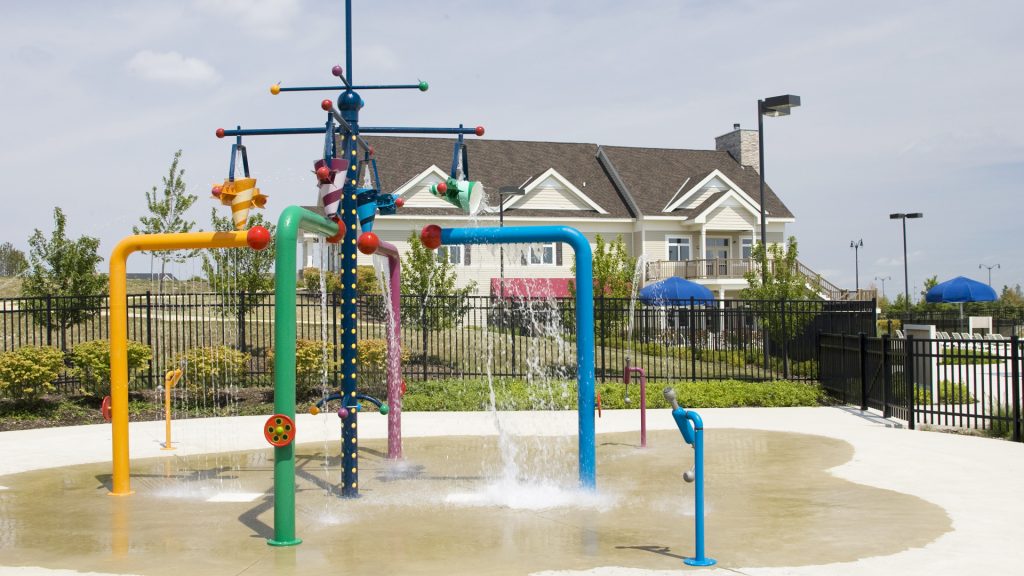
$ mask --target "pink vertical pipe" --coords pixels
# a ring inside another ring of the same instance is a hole
[[[401,421],[402,385],[400,346],[401,325],[400,306],[400,257],[396,247],[390,243],[381,241],[377,252],[387,257],[389,262],[390,291],[391,303],[391,315],[393,322],[391,328],[391,337],[387,339],[387,353],[388,359],[387,374],[388,432],[388,451],[387,458],[392,459],[400,459],[402,455]]]
[[[640,395],[641,447],[646,448],[646,380],[646,374],[644,368],[631,366],[627,363],[624,370],[624,383],[629,386],[631,373],[637,373],[640,378]]]

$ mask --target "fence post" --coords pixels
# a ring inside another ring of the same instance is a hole
[[[860,409],[865,412],[868,408],[868,388],[866,362],[866,336],[864,332],[859,332],[858,339],[859,348],[858,352],[859,358],[860,388],[860,397],[861,395]]]
[[[599,382],[603,382],[606,372],[606,354],[605,350],[606,344],[605,340],[607,329],[605,301],[605,296],[603,290],[599,298],[600,322],[599,327],[600,335],[601,357],[601,368]]]
[[[889,403],[889,392],[891,385],[891,358],[889,353],[890,339],[889,334],[884,334],[881,338],[881,344],[882,348],[881,352],[882,356],[883,384],[881,393],[882,397],[881,401],[883,413],[883,418],[888,418],[892,415]]]
[[[815,358],[818,381],[824,386],[825,385],[822,358],[822,332],[820,329],[815,331]]]
[[[915,417],[916,385],[914,381],[914,356],[913,352],[914,348],[914,336],[907,334],[904,341],[905,349],[904,383],[906,387],[907,413],[908,429],[915,430]]]
[[[789,352],[788,345],[789,336],[788,334],[786,312],[786,301],[784,298],[780,303],[780,316],[782,340],[781,346],[783,365],[783,377],[788,380],[790,378],[788,352]]]
[[[427,350],[428,346],[427,323],[426,294],[421,294],[421,340],[423,356],[421,365],[423,381],[427,381]]]
[[[331,292],[331,303],[332,315],[331,326],[333,350],[333,363],[334,369],[333,382],[341,381],[339,356],[338,337],[338,329],[337,314],[339,305],[338,292]],[[365,310],[365,296],[360,302],[361,308]],[[363,314],[359,311],[359,317],[362,318]]]
[[[695,315],[695,299],[692,295],[690,298],[690,304],[688,312],[688,321],[690,337],[691,351],[690,357],[691,359],[691,379],[696,380],[697,376],[696,369],[697,350],[696,331],[694,315]]]
[[[146,294],[146,342],[149,347],[151,352],[150,359],[148,362],[148,377],[150,385],[152,386],[154,382],[154,358],[157,358],[158,351],[153,350],[152,330],[151,297],[151,291],[147,289]]]
[[[1011,367],[1012,389],[1012,401],[1013,423],[1012,437],[1013,441],[1021,442],[1022,437],[1021,404],[1021,375],[1020,364],[1021,360],[1020,347],[1020,340],[1016,334],[1011,337]]]
[[[238,347],[241,352],[246,352],[245,323],[245,291],[243,290],[238,292],[237,321],[238,328],[237,343]]]
[[[45,298],[46,306],[46,317],[47,339],[47,346],[52,346],[52,296],[48,293]]]

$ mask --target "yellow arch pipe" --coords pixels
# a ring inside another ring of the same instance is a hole
[[[227,232],[199,232],[168,234],[134,235],[122,239],[113,250],[110,260],[109,291],[109,318],[113,474],[111,495],[125,496],[131,494],[130,481],[127,337],[127,300],[126,265],[128,256],[137,251],[163,251],[214,248],[235,248],[247,246],[247,230]]]

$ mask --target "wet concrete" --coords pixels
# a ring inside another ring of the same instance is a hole
[[[364,441],[360,457],[361,499],[344,501],[330,493],[339,476],[338,459],[323,460],[324,444],[299,446],[298,532],[304,544],[279,550],[265,545],[272,524],[272,450],[133,461],[133,496],[108,497],[109,465],[86,465],[0,476],[0,547],[0,563],[10,566],[39,566],[103,572],[177,576],[184,571],[214,574],[289,574],[319,570],[350,574],[523,574],[548,569],[583,569],[609,565],[659,569],[681,569],[681,558],[693,552],[693,486],[682,481],[681,474],[692,463],[692,452],[674,431],[652,432],[647,450],[637,448],[635,434],[598,435],[598,494],[575,491],[575,438],[516,438],[517,478],[543,479],[538,482],[500,481],[502,466],[497,437],[416,438],[405,441],[406,462],[395,464],[382,459],[383,441]],[[950,519],[940,507],[913,496],[851,483],[826,472],[852,458],[854,449],[844,441],[795,433],[734,430],[707,432],[707,552],[725,567],[815,565],[888,555],[929,543],[951,529]]]

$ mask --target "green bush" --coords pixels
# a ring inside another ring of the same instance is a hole
[[[1012,438],[1013,428],[1013,412],[1010,406],[1000,404],[995,406],[991,413],[993,419],[989,421],[989,426],[985,432],[989,437],[1007,439]]]
[[[16,399],[34,399],[44,394],[55,391],[53,384],[64,364],[64,354],[55,347],[25,347],[0,354],[0,394]]]
[[[311,340],[296,340],[296,394],[299,399],[308,398],[321,387],[324,370],[328,375],[328,386],[332,388],[338,387],[333,383],[334,373],[341,362],[334,359],[336,347],[332,344]],[[274,364],[274,350],[268,354],[268,362]],[[326,364],[324,356],[326,346]]]
[[[956,405],[969,404],[973,404],[978,401],[970,392],[967,386],[963,384],[955,384],[949,381],[942,380],[939,384],[939,404]],[[915,391],[915,403],[923,405],[932,404],[932,395],[930,387],[918,387]]]
[[[110,340],[94,340],[75,345],[70,354],[72,366],[71,375],[76,378],[83,387],[102,396],[109,394],[110,390]],[[127,345],[128,367],[128,373],[130,380],[134,378],[136,371],[146,365],[152,357],[150,346],[134,341],[128,341]]]
[[[380,294],[381,290],[373,266],[363,265],[357,267],[357,291],[361,294]],[[304,288],[311,293],[320,293],[320,269],[316,267],[307,267],[302,270],[302,283]],[[328,271],[325,280],[325,287],[328,293],[338,293],[343,289],[339,274],[335,272]]]
[[[939,364],[944,365],[965,365],[988,364],[999,364],[1005,360],[996,357],[990,352],[982,350],[961,349],[955,348],[947,348],[944,352]]]
[[[175,363],[183,366],[183,376],[179,386],[184,385],[189,393],[212,400],[215,388],[242,384],[250,358],[248,354],[226,346],[192,348],[176,356]]]
[[[763,382],[724,381],[678,382],[673,384],[681,405],[687,408],[817,406],[824,402],[824,394],[819,384],[785,381]],[[403,404],[403,409],[411,411],[470,411],[486,409],[490,404],[487,380],[440,380],[410,383]],[[576,382],[552,382],[550,390],[529,385],[521,380],[494,380],[495,404],[499,410],[524,409],[572,410],[576,408]],[[624,383],[606,383],[598,386],[603,409],[639,408],[639,384],[635,382],[630,385],[631,403],[625,404]],[[647,391],[647,408],[668,408],[662,393],[663,386],[651,384]]]

